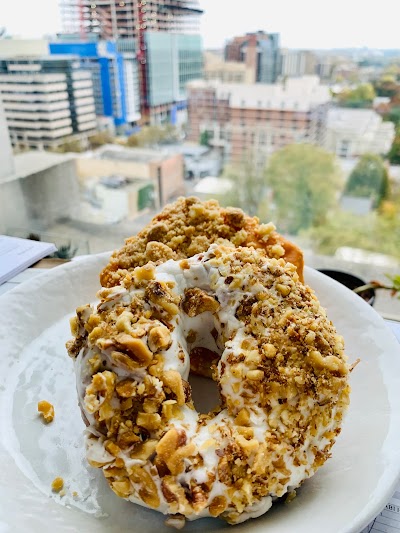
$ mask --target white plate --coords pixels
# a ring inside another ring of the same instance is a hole
[[[171,531],[163,525],[164,517],[118,498],[110,491],[100,472],[87,466],[83,456],[82,435],[83,425],[77,405],[72,364],[65,352],[64,343],[69,337],[68,319],[78,305],[92,300],[98,285],[98,273],[107,260],[107,255],[90,257],[50,271],[15,289],[0,299],[0,531],[39,533],[54,531],[58,533],[70,532]],[[289,505],[278,505],[261,518],[234,527],[234,532],[325,533],[358,532],[384,507],[392,494],[400,469],[400,347],[382,320],[363,300],[332,280],[315,271],[306,269],[306,281],[314,288],[340,333],[344,335],[350,360],[363,359],[351,376],[353,390],[350,408],[342,433],[333,449],[333,456],[321,470],[299,490],[297,498]],[[37,402],[43,398],[54,403],[56,416],[52,424],[45,426],[36,414]],[[229,527],[221,521],[208,519],[191,522],[186,531],[215,531]],[[57,476],[63,476],[68,493],[62,498],[51,493],[51,481]]]

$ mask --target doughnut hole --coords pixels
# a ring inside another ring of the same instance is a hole
[[[214,324],[214,317],[211,312],[207,311],[193,317],[185,316],[186,333],[185,338],[190,359],[190,371],[188,380],[192,390],[192,397],[196,410],[200,413],[208,413],[220,404],[221,400],[217,383],[212,378],[213,370],[217,365],[222,353],[222,348],[217,344],[218,338],[218,334]]]

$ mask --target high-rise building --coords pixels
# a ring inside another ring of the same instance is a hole
[[[199,34],[199,21],[202,11],[199,6],[199,0],[60,0],[61,16],[65,34],[76,38],[92,40],[105,39],[123,44],[127,40],[134,40],[139,73],[142,122],[153,122],[174,121],[178,111],[186,107],[185,97],[181,98],[185,82],[202,76],[202,59],[201,40]]]
[[[278,33],[267,33],[263,31],[253,33],[249,33],[245,35],[236,37],[227,43],[225,50],[225,57],[226,61],[234,61],[244,63],[252,71],[253,75],[252,82],[267,83],[275,83],[280,73],[280,60],[279,47],[280,37]]]
[[[78,35],[82,38],[89,35],[103,39],[136,38],[147,31],[154,31],[178,33],[199,33],[199,16],[202,12],[198,0],[64,0],[60,0],[60,9],[63,29],[64,33]]]
[[[316,74],[317,64],[317,57],[313,52],[306,50],[301,50],[281,49],[280,54],[280,58],[281,64],[280,73],[282,77],[297,77]]]
[[[206,132],[212,146],[222,149],[226,158],[238,161],[246,157],[256,157],[261,165],[273,151],[292,143],[305,142],[321,145],[325,143],[326,117],[331,99],[329,88],[320,84],[317,76],[308,76],[301,78],[289,78],[285,83],[267,84],[223,84],[216,82],[195,81],[188,84],[188,140],[198,142],[202,133]]]
[[[146,91],[142,96],[151,123],[160,123],[168,121],[174,124],[177,120],[177,113],[181,110],[186,109],[186,84],[193,79],[198,79],[202,77],[202,66],[201,37],[197,35],[191,35],[155,32],[147,32],[145,42],[147,59],[146,64]]]
[[[74,57],[55,58],[51,56],[34,57],[30,56],[17,56],[0,59],[0,91],[11,139],[14,145],[24,145],[30,147],[55,147],[67,137],[74,134],[85,135],[95,130],[97,125],[95,111],[92,81],[90,72],[81,69],[79,61]]]
[[[0,183],[4,179],[13,174],[15,170],[14,160],[7,123],[2,103],[0,98],[0,144],[1,148],[0,153]]]
[[[135,52],[135,42],[131,39],[125,39],[116,43],[108,41],[88,42],[76,41],[66,42],[62,41],[50,43],[49,48],[55,58],[60,54],[73,54],[79,57],[82,67],[91,73],[93,82],[96,116],[112,117],[115,126],[134,126],[140,119],[140,100],[138,67]]]

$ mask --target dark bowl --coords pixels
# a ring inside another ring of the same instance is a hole
[[[353,290],[366,284],[364,280],[346,272],[334,270],[326,269],[317,269],[322,273],[346,286],[351,290]],[[370,305],[373,306],[375,299],[375,289],[368,289],[357,294],[362,298]]]

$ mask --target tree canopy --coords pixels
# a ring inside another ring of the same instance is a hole
[[[400,131],[399,126],[396,131],[396,134],[394,139],[390,150],[388,154],[388,158],[391,164],[396,165],[400,165]]]
[[[344,194],[352,196],[365,197],[374,199],[374,206],[378,207],[384,199],[388,198],[389,192],[389,179],[387,170],[381,157],[374,154],[363,154],[360,158],[357,164],[351,173],[345,187]]]
[[[365,107],[370,107],[376,95],[373,85],[369,83],[364,83],[353,89],[346,89],[339,93],[338,98],[341,105],[348,107],[360,108]]]
[[[325,219],[329,210],[336,205],[341,182],[340,173],[336,163],[334,154],[329,153],[321,148],[308,144],[293,144],[283,148],[272,155],[266,170],[267,183],[272,190],[275,212],[273,216],[281,230],[295,235],[300,231],[321,224]]]
[[[261,215],[260,211],[260,207],[263,201],[266,201],[267,195],[267,185],[263,166],[257,165],[254,158],[248,153],[248,157],[243,158],[241,162],[227,166],[224,171],[223,177],[232,181],[233,185],[232,192],[221,202],[225,205],[230,205],[241,208],[247,213],[252,216]]]
[[[400,259],[400,213],[398,208],[396,208],[396,214],[383,214],[375,212],[360,216],[348,212],[340,211],[332,212],[325,223],[317,227],[312,228],[306,232],[312,243],[315,250],[320,253],[330,255],[334,254],[338,247],[346,246],[364,249],[369,251],[387,254]]]

